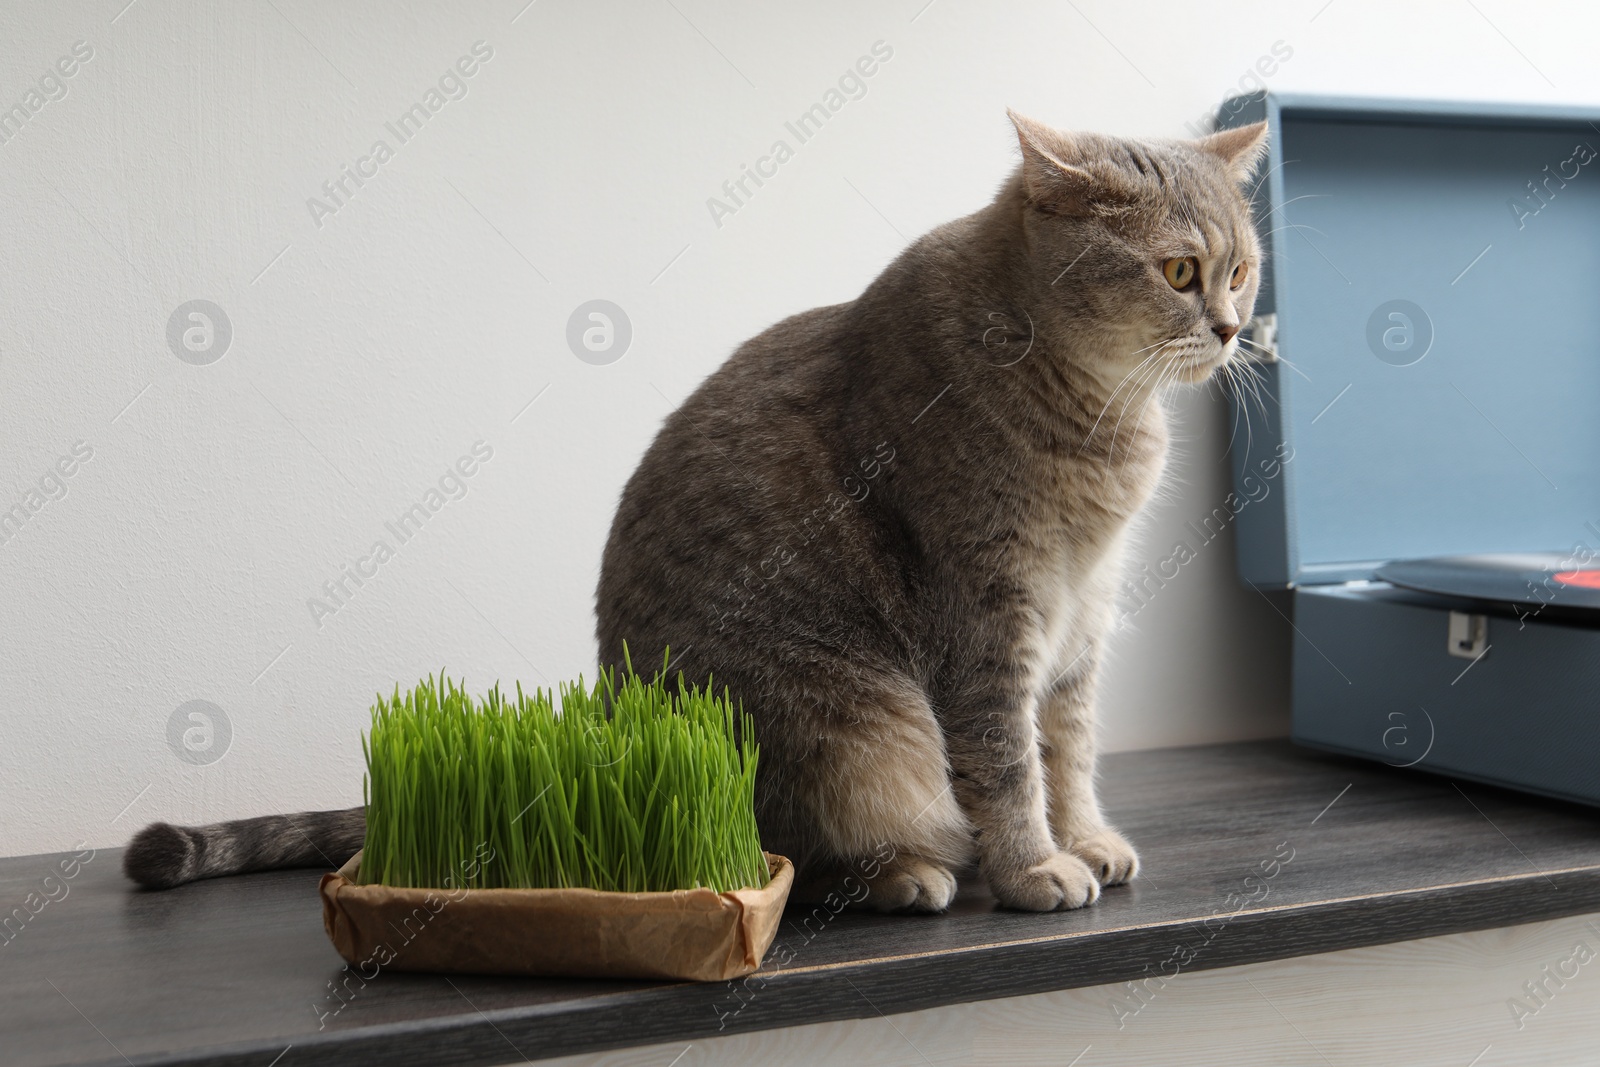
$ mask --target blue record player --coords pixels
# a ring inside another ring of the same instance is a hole
[[[1270,122],[1271,147],[1257,194],[1257,217],[1267,253],[1252,331],[1261,389],[1233,395],[1235,491],[1239,571],[1255,588],[1291,589],[1293,605],[1292,736],[1298,743],[1600,806],[1600,167],[1600,110],[1258,94],[1225,103],[1218,125]]]

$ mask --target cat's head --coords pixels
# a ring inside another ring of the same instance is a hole
[[[1248,200],[1252,175],[1266,148],[1266,123],[1227,130],[1194,141],[1141,141],[1058,131],[1010,112],[1022,147],[1028,265],[1048,293],[1043,303],[1056,328],[1077,332],[1087,344],[1069,346],[1079,360],[1093,361],[1092,370],[1150,385],[1166,381],[1202,381],[1238,353],[1237,333],[1251,318],[1259,278],[1260,250]]]

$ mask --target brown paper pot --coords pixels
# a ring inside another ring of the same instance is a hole
[[[717,893],[707,888],[670,892],[621,893],[582,888],[429,890],[358,884],[359,852],[336,873],[324,874],[320,884],[325,929],[342,958],[359,968],[506,975],[725,980],[755,971],[774,938],[793,879],[793,866],[785,857],[766,854],[772,878],[765,887]]]

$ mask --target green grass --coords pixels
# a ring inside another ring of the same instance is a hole
[[[580,681],[560,687],[560,714],[549,692],[504,696],[497,686],[478,699],[446,676],[424,679],[410,692],[377,697],[369,736],[363,738],[367,829],[360,881],[399,887],[446,888],[520,888],[583,887],[619,891],[665,891],[705,886],[717,891],[764,886],[768,879],[753,811],[757,756],[748,715],[737,715],[726,697],[657,676],[645,680],[629,666],[619,680],[608,673],[591,688]]]

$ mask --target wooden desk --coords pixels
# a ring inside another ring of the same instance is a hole
[[[343,1003],[329,991],[343,966],[322,932],[315,871],[279,872],[202,882],[164,893],[139,893],[121,878],[117,850],[100,851],[67,883],[68,893],[7,930],[0,951],[0,1064],[274,1065],[485,1064],[882,1014],[1248,963],[1600,911],[1600,812],[1295,749],[1284,741],[1117,754],[1104,761],[1104,795],[1113,820],[1141,847],[1146,876],[1082,911],[1041,915],[997,911],[980,889],[968,889],[945,917],[895,917],[791,910],[778,941],[794,950],[791,962],[738,984],[616,983],[381,974]],[[0,920],[40,889],[58,857],[0,859]]]

